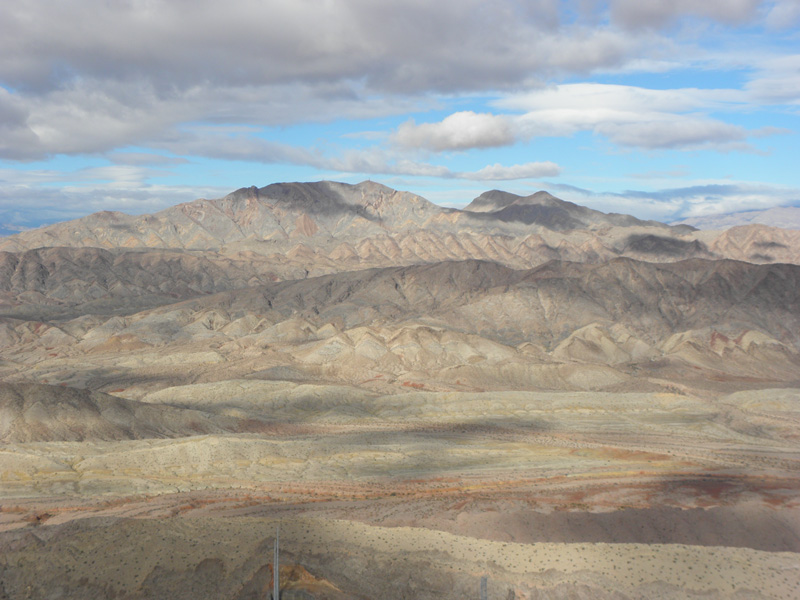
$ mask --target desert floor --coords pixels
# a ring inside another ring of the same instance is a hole
[[[0,449],[3,468],[0,484],[0,598],[267,598],[271,588],[272,543],[280,523],[284,598],[478,598],[481,577],[487,576],[489,598],[797,598],[800,592],[800,392],[791,389],[751,391],[712,397],[673,393],[528,392],[361,394],[338,387],[239,381],[236,399],[225,398],[222,383],[167,388],[142,399],[226,414],[270,416],[271,428],[265,432],[122,441],[6,443]]]

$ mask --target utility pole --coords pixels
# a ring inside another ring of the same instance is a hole
[[[273,576],[273,594],[272,596],[273,600],[280,600],[280,596],[279,553],[279,545],[280,525],[278,524],[276,528],[276,536],[274,544]]]
[[[482,576],[480,584],[480,600],[488,600],[487,585],[487,576]]]

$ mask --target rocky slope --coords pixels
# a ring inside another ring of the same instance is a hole
[[[0,249],[8,253],[5,262],[24,262],[24,251],[47,247],[100,248],[120,253],[127,249],[165,249],[202,255],[209,260],[267,262],[257,270],[284,279],[366,268],[472,259],[496,261],[514,268],[529,268],[555,259],[583,262],[600,262],[623,256],[657,263],[692,258],[730,258],[755,262],[800,262],[800,239],[779,230],[763,229],[737,233],[736,241],[718,233],[709,235],[684,225],[673,227],[652,221],[642,221],[628,215],[607,214],[560,200],[543,191],[524,198],[496,190],[476,198],[465,210],[443,209],[414,194],[399,192],[373,182],[350,185],[332,182],[272,184],[263,188],[243,188],[219,200],[199,200],[140,217],[106,212],[0,239]],[[743,237],[754,237],[752,242],[738,240]]]
[[[408,388],[480,390],[487,389],[660,389],[674,381],[701,388],[773,382],[794,383],[800,368],[800,267],[792,265],[755,265],[744,262],[695,260],[661,264],[617,259],[599,264],[552,262],[534,269],[515,270],[496,263],[464,261],[357,271],[260,285],[193,298],[111,316],[98,314],[31,321],[19,316],[0,318],[0,339],[4,347],[0,376],[13,381],[29,380],[105,390],[125,390],[132,398],[162,386],[245,377],[359,385],[386,392]]]
[[[16,253],[0,252],[0,309],[30,311],[31,307],[39,307],[39,311],[80,305],[82,312],[123,312],[139,307],[166,303],[199,295],[243,288],[277,279],[275,272],[266,260],[248,260],[244,257],[232,258],[164,250],[122,251],[115,249],[57,247],[32,250]]]
[[[673,227],[654,221],[643,221],[630,215],[608,214],[559,199],[544,190],[525,197],[497,190],[493,190],[483,194],[472,201],[464,210],[484,214],[487,220],[494,219],[504,222],[519,222],[529,225],[538,225],[554,231],[558,231],[615,226],[627,227],[632,226],[651,227],[683,233],[689,233],[694,229],[690,226],[684,225]]]
[[[34,384],[12,384],[0,382],[0,443],[76,441],[100,441],[182,437],[201,434],[267,430],[267,426],[257,421],[247,422],[240,419],[214,415],[197,410],[174,407],[156,403],[146,404],[101,393],[65,387]]]
[[[702,232],[622,215],[606,214],[557,199],[544,191],[525,198],[497,190],[483,194],[462,211],[441,208],[413,194],[398,192],[369,181],[356,185],[320,182],[303,184],[275,184],[262,188],[244,188],[218,200],[200,200],[171,208],[156,214],[136,217],[115,213],[102,213],[0,239],[0,315],[62,317],[84,313],[127,314],[171,301],[269,283],[365,269],[469,260],[490,261],[515,269],[529,269],[553,261],[604,263],[625,257],[658,264],[695,258],[712,259],[728,258],[755,263],[800,263],[800,232],[755,225],[718,232]]]

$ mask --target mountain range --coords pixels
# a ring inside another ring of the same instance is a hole
[[[555,260],[598,264],[623,257],[650,262],[670,262],[694,258],[743,260],[748,262],[800,264],[800,231],[753,225],[713,233],[698,231],[686,225],[671,226],[626,215],[607,214],[558,199],[543,191],[524,198],[498,190],[484,193],[462,210],[441,208],[416,195],[392,190],[373,181],[354,185],[327,182],[242,188],[219,200],[201,200],[179,205],[152,215],[136,216],[106,212],[0,239],[0,306],[61,306],[149,296],[182,298],[262,283],[363,269],[464,260],[492,261],[515,269],[527,269]]]
[[[717,379],[790,382],[800,370],[799,306],[800,232],[754,225],[712,233],[588,209],[541,192],[525,197],[498,191],[483,193],[463,210],[441,208],[416,195],[369,182],[355,185],[321,182],[242,188],[219,200],[200,200],[141,217],[106,212],[4,238],[0,243],[0,336],[4,347],[0,375],[9,380],[60,383],[106,391],[124,388],[135,398],[153,387],[131,385],[142,377],[184,378],[173,366],[183,360],[195,379],[211,381],[227,375],[283,374],[287,379],[369,386],[385,391],[412,384],[435,389],[572,389],[630,387],[661,389],[669,379],[706,388]]]
[[[462,210],[439,207],[416,195],[369,182],[353,185],[319,181],[242,188],[221,199],[194,201],[141,217],[108,212],[0,238],[0,557],[0,597],[267,598],[274,582],[273,533],[280,522],[282,597],[315,600],[414,597],[454,600],[474,596],[483,584],[494,598],[780,598],[797,589],[800,400],[800,230],[753,224],[712,231],[603,213],[540,192],[524,197],[497,190],[483,193]]]
[[[719,230],[746,225],[757,224],[788,229],[800,229],[800,207],[792,206],[785,206],[760,210],[742,211],[717,215],[687,218],[677,222],[676,224],[683,224],[695,227],[700,229]]]

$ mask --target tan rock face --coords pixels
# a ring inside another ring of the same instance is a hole
[[[496,190],[478,197],[463,211],[441,208],[414,194],[392,190],[372,182],[351,185],[329,182],[301,184],[276,184],[262,188],[243,188],[219,200],[200,200],[170,208],[157,214],[138,217],[106,212],[1,239],[0,250],[14,253],[45,247],[139,248],[181,250],[231,256],[244,250],[276,261],[301,245],[312,250],[302,267],[310,273],[332,272],[357,268],[449,260],[477,259],[498,261],[517,268],[531,267],[551,259],[601,262],[620,255],[656,262],[679,260],[692,257],[725,258],[755,262],[800,262],[800,241],[795,233],[754,224],[729,233],[696,232],[686,225],[671,227],[652,221],[642,221],[628,215],[609,215],[557,199],[544,191],[524,198]],[[355,254],[349,263],[341,264],[343,245]],[[302,265],[296,264],[280,276],[295,274]]]

